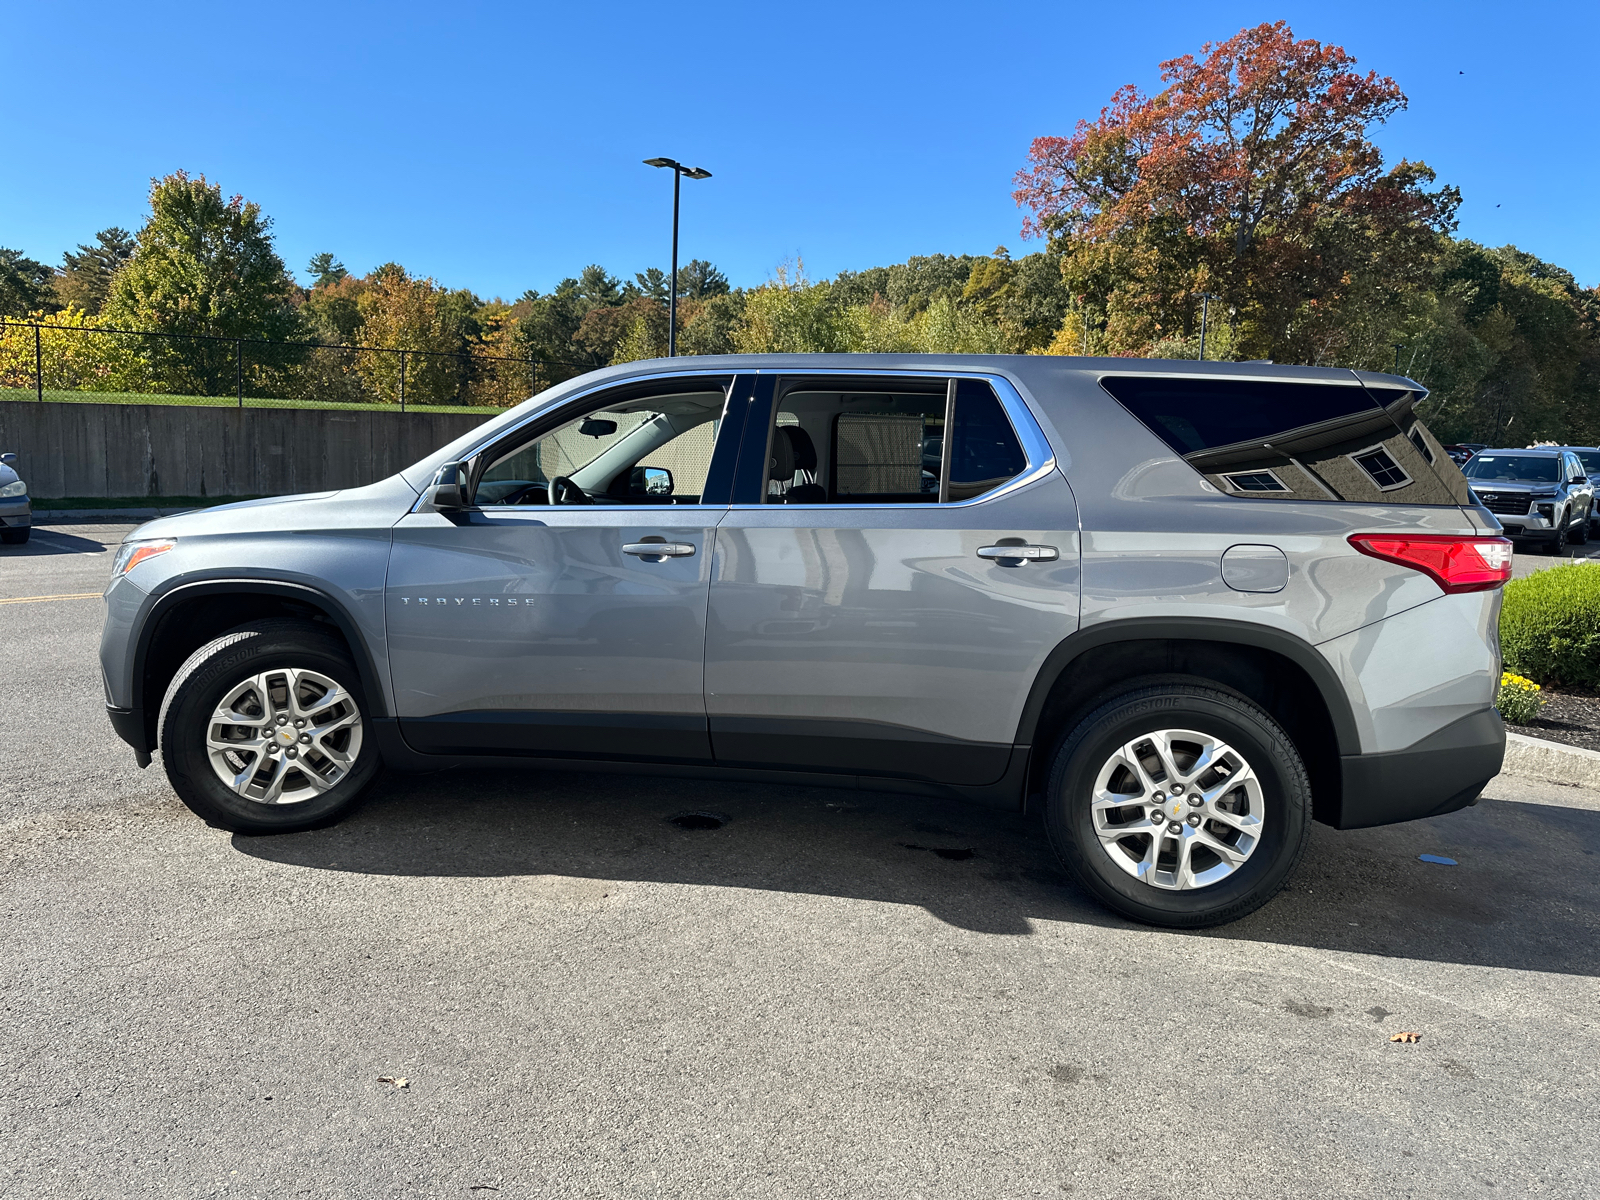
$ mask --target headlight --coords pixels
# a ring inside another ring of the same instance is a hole
[[[120,546],[114,560],[111,575],[112,579],[116,579],[147,559],[164,553],[175,547],[175,540],[149,540],[147,541],[126,541]]]
[[[0,499],[20,497],[27,495],[27,486],[25,481],[19,479],[0,488]]]

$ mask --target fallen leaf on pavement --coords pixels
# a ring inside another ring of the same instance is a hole
[[[1389,1042],[1415,1043],[1420,1041],[1421,1035],[1419,1032],[1409,1031],[1402,1031],[1391,1036]]]
[[[405,1077],[384,1076],[377,1079],[377,1082],[389,1084],[398,1089],[409,1089],[409,1079]]]

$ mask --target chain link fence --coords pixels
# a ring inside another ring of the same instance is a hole
[[[554,384],[596,368],[592,363],[487,354],[275,341],[248,338],[122,330],[98,326],[0,321],[0,399],[268,408],[365,408],[384,405],[405,412],[472,412],[512,406]]]

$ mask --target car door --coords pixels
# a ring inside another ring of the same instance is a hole
[[[719,458],[737,453],[738,432],[723,419],[732,376],[663,376],[584,396],[485,447],[470,463],[473,506],[464,511],[433,512],[424,503],[395,526],[385,596],[389,657],[400,731],[411,748],[425,753],[526,755],[700,763],[711,760],[704,701],[703,652],[714,529],[726,507],[730,467],[718,468]]]
[[[1592,517],[1594,488],[1586,473],[1586,469],[1577,454],[1569,452],[1564,455],[1564,470],[1569,481],[1569,487],[1573,502],[1571,508],[1574,524],[1579,524],[1577,519],[1581,513],[1582,521],[1587,521]]]
[[[738,466],[735,501],[719,528],[712,574],[706,652],[706,701],[716,762],[730,766],[890,776],[966,785],[995,783],[1007,769],[1024,702],[1045,656],[1078,625],[1077,507],[1038,425],[1017,392],[1003,378],[860,372],[761,379]]]

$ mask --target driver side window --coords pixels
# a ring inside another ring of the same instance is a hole
[[[699,504],[706,483],[726,394],[718,390],[652,396],[588,411],[499,457],[479,478],[475,500],[478,506],[565,504]]]

